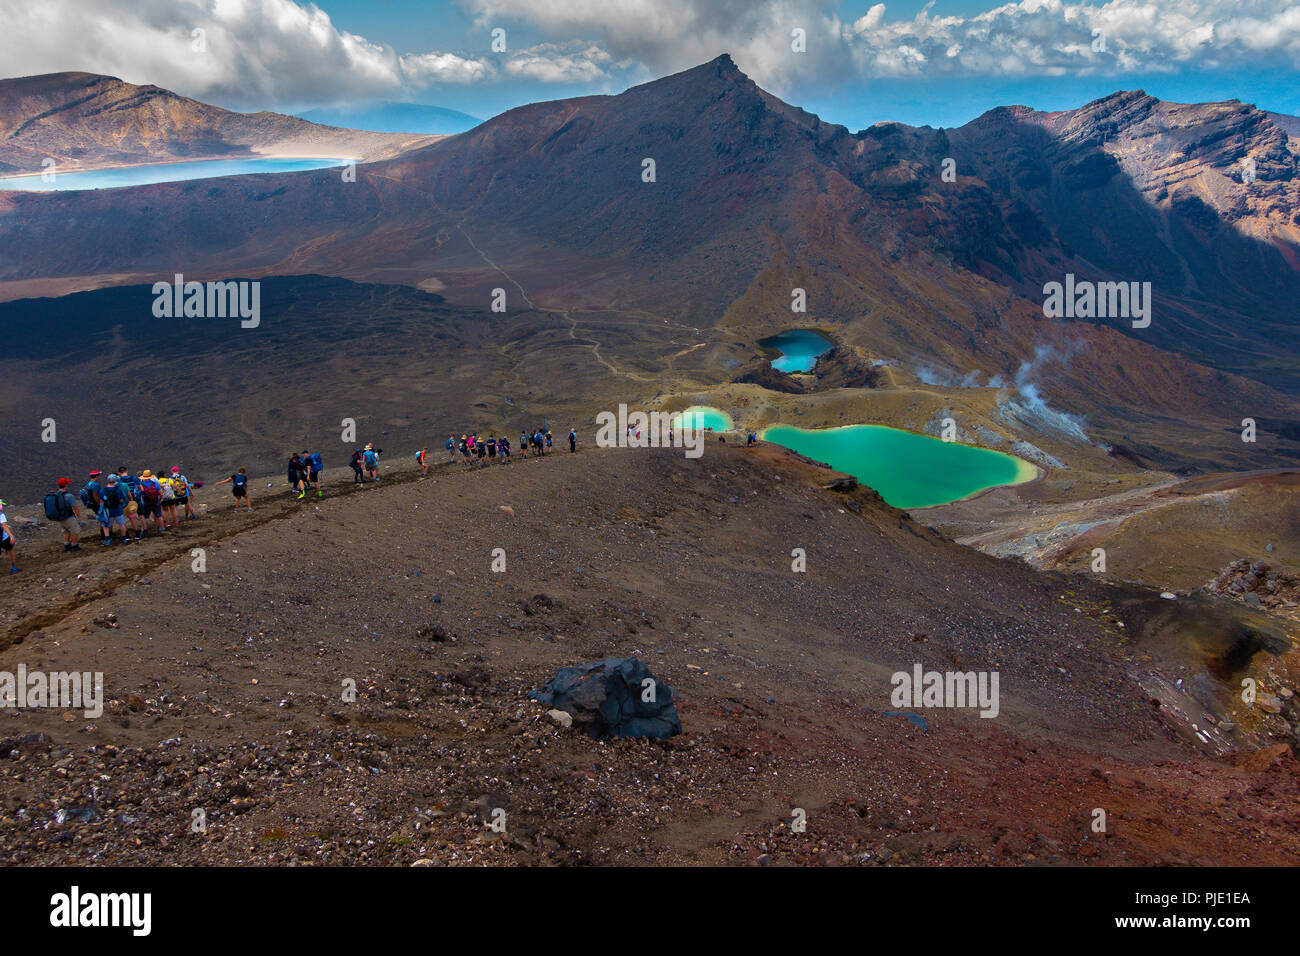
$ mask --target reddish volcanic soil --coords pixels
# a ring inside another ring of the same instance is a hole
[[[1105,588],[961,548],[886,506],[868,490],[826,491],[829,474],[777,449],[710,445],[699,461],[668,450],[567,451],[479,471],[440,464],[423,480],[404,461],[379,484],[357,489],[333,472],[323,501],[290,501],[280,481],[252,515],[233,515],[218,488],[201,493],[211,508],[173,536],[103,553],[61,554],[48,526],[23,532],[21,574],[3,581],[0,669],[103,670],[108,706],[100,720],[54,710],[0,713],[0,863],[385,864],[441,863],[1284,864],[1300,852],[1297,765],[1286,746],[1231,759],[1207,754],[1138,683],[1143,673]],[[597,742],[560,727],[526,696],[566,664],[634,654],[674,690],[684,733],[667,741]],[[939,670],[998,670],[1002,712],[919,710],[926,727],[891,714],[889,674],[917,663]],[[504,835],[484,826],[493,809],[507,811]],[[206,572],[192,571],[190,548],[206,548]],[[794,548],[807,551],[807,573],[791,572]],[[795,807],[807,812],[806,833],[790,827]],[[506,571],[491,571],[494,548],[505,549]],[[1091,830],[1096,808],[1106,811],[1106,833]],[[356,702],[340,699],[345,680],[356,680]],[[200,809],[207,829],[191,832]]]

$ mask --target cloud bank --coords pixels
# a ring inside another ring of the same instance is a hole
[[[609,85],[685,69],[728,51],[757,83],[779,92],[802,80],[848,81],[887,77],[1100,75],[1197,69],[1300,68],[1300,5],[1291,0],[1114,0],[1099,4],[1030,0],[997,6],[971,16],[932,16],[932,3],[911,19],[891,20],[886,3],[836,4],[828,0],[459,0],[485,38],[478,50],[402,50],[341,30],[318,4],[276,0],[0,0],[0,70],[8,77],[71,70],[106,73],[224,102],[266,105],[410,96],[435,86],[518,82]],[[495,28],[520,28],[545,40],[522,50],[490,51],[488,35]]]

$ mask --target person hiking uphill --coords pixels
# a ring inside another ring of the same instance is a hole
[[[241,500],[245,505],[247,510],[251,512],[252,508],[249,485],[245,468],[241,467],[236,473],[215,483],[218,485],[228,483],[232,483],[232,493],[235,499],[234,507],[236,511],[240,510]]]
[[[421,469],[422,476],[427,476],[428,472],[428,449],[425,447],[415,454],[415,458]]]
[[[191,505],[193,486],[182,473],[179,466],[173,466],[171,470],[171,479],[175,496],[175,506],[180,509],[180,514],[177,519],[177,524],[182,519],[192,519],[197,516]]]
[[[92,470],[89,474],[89,479],[85,486],[79,491],[79,496],[89,515],[98,515],[100,508],[100,496],[102,492],[102,487],[100,483],[102,472],[98,470]],[[101,526],[101,538],[107,536]]]
[[[66,477],[58,479],[57,490],[46,494],[44,500],[46,518],[61,525],[63,529],[63,547],[65,552],[79,551],[80,523],[80,510],[77,499],[68,489],[70,481]]]
[[[140,511],[145,529],[141,532],[140,537],[148,536],[147,526],[150,519],[154,520],[154,529],[156,533],[162,533],[165,529],[162,506],[163,492],[161,484],[149,469],[145,469],[141,474],[138,483],[140,495]]]
[[[120,485],[117,474],[110,474],[101,492],[98,516],[103,532],[100,546],[111,546],[114,542],[113,536],[114,530],[120,528],[123,542],[127,543],[126,521],[124,514],[126,500],[125,489]]]
[[[302,500],[306,493],[305,478],[306,464],[297,452],[288,461],[286,467],[286,475],[288,483],[293,491],[297,492],[296,496],[297,500]]]
[[[360,484],[364,483],[363,465],[364,459],[363,451],[360,448],[354,451],[349,463],[354,472],[354,484]]]
[[[120,466],[117,472],[120,486],[124,489],[127,499],[124,511],[127,523],[127,540],[140,541],[145,524],[140,512],[140,496],[138,479],[130,474],[129,469],[125,466]]]
[[[0,500],[0,550],[8,553],[10,561],[10,574],[18,573],[21,569],[16,563],[16,555],[13,536],[7,521],[7,517],[4,511],[5,505],[4,501]]]
[[[313,486],[319,499],[324,496],[320,486],[320,477],[323,470],[323,461],[319,453],[314,453],[304,450],[301,455],[304,466],[304,494]]]
[[[374,449],[372,444],[366,444],[363,455],[367,476],[376,482],[380,480],[378,472],[379,459],[383,449],[378,450]]]
[[[577,438],[575,429],[572,428],[568,434],[568,439],[571,453],[576,452],[576,446]]]

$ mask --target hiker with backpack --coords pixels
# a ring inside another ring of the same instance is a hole
[[[236,511],[240,510],[240,502],[243,501],[248,511],[252,511],[251,496],[245,467],[240,467],[236,473],[215,483],[218,485],[228,483],[232,483],[232,493],[235,499],[234,507]]]
[[[179,466],[173,466],[171,470],[171,476],[175,497],[175,507],[183,513],[183,517],[189,519],[195,518],[196,515],[191,506],[191,500],[193,487],[186,477],[181,473]],[[179,523],[179,516],[176,523]]]
[[[422,476],[427,476],[428,472],[428,449],[426,447],[415,453],[415,459],[421,469]]]
[[[305,478],[306,464],[297,452],[288,460],[286,468],[287,481],[292,491],[297,493],[296,497],[300,500],[306,497]]]
[[[0,550],[8,553],[10,561],[10,574],[18,573],[22,569],[16,565],[16,555],[13,536],[7,521],[7,517],[4,511],[5,503],[0,499]]]
[[[162,507],[163,497],[162,485],[149,469],[145,469],[141,474],[138,481],[140,500],[141,523],[144,526],[137,540],[148,535],[148,521],[153,520],[155,532],[161,534],[165,529],[165,525]]]
[[[503,464],[508,462],[511,452],[511,446],[508,436],[504,435],[498,440],[498,448],[501,460]]]
[[[310,487],[314,487],[318,498],[324,497],[320,485],[320,476],[323,469],[323,462],[320,454],[304,451],[301,456],[305,467],[304,472],[304,495]]]
[[[47,519],[63,526],[63,547],[65,552],[79,551],[80,523],[80,510],[76,497],[68,489],[70,482],[68,478],[64,477],[57,480],[57,490],[47,493],[44,497],[44,506]]]
[[[573,427],[568,434],[568,438],[571,453],[576,452],[576,446],[577,438],[575,429]]]
[[[449,454],[449,462],[454,464],[456,452],[456,440],[454,434],[448,436],[449,437],[444,446]]]
[[[354,472],[354,484],[360,484],[364,482],[363,467],[364,455],[362,449],[356,449],[351,457],[349,463]]]
[[[127,466],[120,466],[117,472],[119,483],[127,497],[124,512],[127,523],[127,537],[132,540],[137,541],[141,540],[144,527],[144,522],[140,515],[138,479],[130,474]]]
[[[164,528],[179,526],[176,510],[177,493],[175,483],[168,477],[160,467],[157,480],[162,492],[161,507],[164,523]]]
[[[363,456],[366,472],[368,477],[377,482],[379,479],[378,471],[379,459],[382,449],[376,451],[371,444],[366,444]]]
[[[78,494],[89,515],[97,515],[100,509],[100,498],[102,487],[99,480],[103,473],[98,470],[92,470],[89,474],[89,480]],[[107,536],[101,526],[101,537]]]
[[[120,485],[117,474],[110,474],[100,494],[100,507],[97,515],[102,529],[101,547],[114,544],[114,529],[120,529],[123,544],[130,542],[126,530],[126,522],[124,514],[126,500],[125,489]]]

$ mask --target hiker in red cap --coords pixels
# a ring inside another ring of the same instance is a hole
[[[68,489],[71,481],[63,476],[57,480],[57,490],[45,494],[44,505],[47,519],[61,525],[63,529],[63,546],[65,552],[79,551],[80,523],[80,511],[76,497]]]

